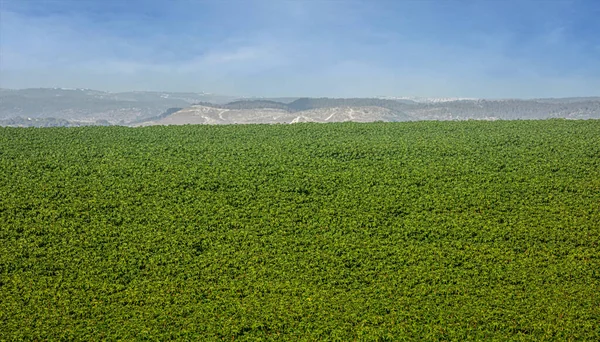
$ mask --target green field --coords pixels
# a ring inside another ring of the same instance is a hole
[[[538,121],[371,123],[150,127],[146,128],[102,127],[31,129],[0,127],[0,340],[171,340],[408,340],[556,340],[600,341],[600,121]]]

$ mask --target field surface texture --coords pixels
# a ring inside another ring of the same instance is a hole
[[[538,121],[371,123],[260,125],[50,128],[46,129],[0,128],[0,340],[166,340],[175,338],[193,340],[447,340],[600,341],[600,121]]]

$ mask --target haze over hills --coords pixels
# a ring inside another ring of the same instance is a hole
[[[209,101],[213,103],[228,103],[236,98],[205,93],[190,93],[149,92],[137,91],[116,93],[86,89],[44,88],[15,90],[9,89],[0,89],[0,118],[5,125],[10,121],[51,122],[51,119],[66,120],[75,124],[93,124],[97,122],[107,122],[111,124],[122,124],[159,115],[170,108],[183,108],[202,101]]]
[[[600,97],[591,97],[548,99],[507,99],[495,100],[460,98],[387,97],[371,98],[243,98],[205,93],[141,92],[140,91],[116,93],[85,89],[40,88],[18,90],[0,89],[0,126],[69,126],[92,125],[127,125],[131,126],[195,124],[274,123],[321,122],[355,121],[360,122],[385,121],[452,120],[498,120],[555,118],[578,119],[600,119]]]

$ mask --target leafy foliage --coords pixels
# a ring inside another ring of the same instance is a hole
[[[312,340],[600,340],[600,121],[539,121],[371,123],[149,127],[145,128],[99,127],[26,129],[0,127],[0,336],[9,340],[103,339]]]

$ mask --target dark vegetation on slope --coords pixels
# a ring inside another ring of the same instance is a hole
[[[184,108],[169,108],[164,112],[159,115],[158,116],[141,119],[131,122],[132,124],[146,122],[155,120],[159,120],[167,117],[183,109]]]
[[[287,103],[265,100],[240,100],[224,104],[214,104],[206,102],[197,103],[197,105],[209,106],[210,107],[228,109],[255,109],[268,108],[285,110],[289,112],[296,112],[314,109],[337,107],[350,107],[375,106],[395,110],[399,110],[407,107],[405,102],[391,100],[371,98],[350,98],[346,99],[342,98],[301,98],[286,104]]]
[[[7,340],[171,340],[504,340],[600,341],[600,121],[533,121],[374,123],[149,127],[145,128],[103,127],[29,129],[0,127],[0,337]]]
[[[322,108],[335,107],[348,107],[371,106],[375,106],[389,109],[395,111],[400,111],[407,108],[407,103],[394,100],[379,99],[373,98],[349,98],[345,99],[343,98],[339,99],[329,98],[301,98],[289,104],[289,107],[295,111],[299,111]]]

